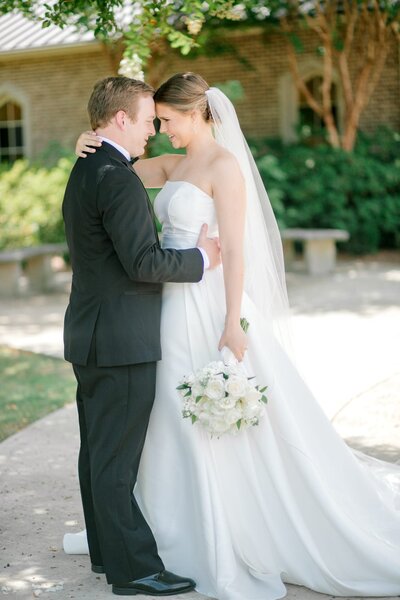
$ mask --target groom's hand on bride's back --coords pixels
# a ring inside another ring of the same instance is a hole
[[[209,264],[208,268],[213,269],[221,264],[221,254],[220,249],[219,238],[216,237],[212,238],[207,238],[208,229],[208,225],[203,223],[197,243],[197,246],[205,251],[209,260]]]

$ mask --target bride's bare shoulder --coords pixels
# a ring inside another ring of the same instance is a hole
[[[228,149],[220,147],[216,150],[211,163],[211,167],[214,180],[228,177],[239,180],[242,179],[242,174],[240,166],[236,157]]]

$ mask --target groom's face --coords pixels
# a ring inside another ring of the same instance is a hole
[[[136,120],[133,121],[126,116],[126,128],[125,132],[126,136],[126,148],[128,149],[132,156],[136,157],[143,154],[149,137],[155,135],[154,121],[155,117],[155,105],[151,95],[143,95],[138,100],[136,112]]]

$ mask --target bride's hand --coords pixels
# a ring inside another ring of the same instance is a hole
[[[238,321],[237,325],[226,325],[220,340],[218,348],[220,352],[224,346],[228,347],[240,363],[243,359],[247,348],[247,337]]]
[[[97,150],[91,146],[98,147],[102,145],[101,138],[97,136],[95,132],[91,131],[84,131],[79,137],[76,144],[75,150],[75,154],[79,157],[85,158],[87,155],[87,153],[93,153]]]

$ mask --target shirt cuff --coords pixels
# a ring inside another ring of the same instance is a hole
[[[204,267],[204,271],[208,269],[210,265],[209,257],[208,256],[206,252],[203,248],[198,247],[198,249],[201,253],[203,258]]]

